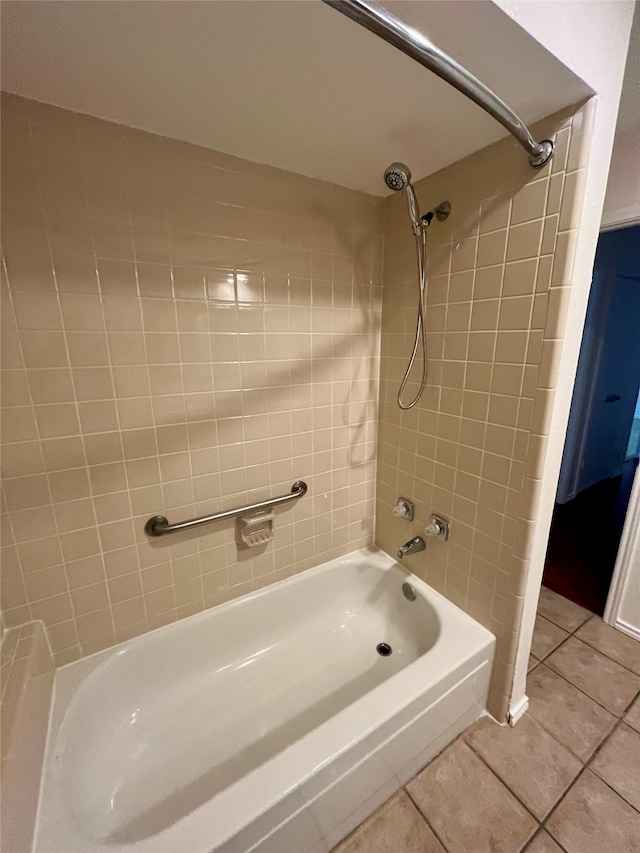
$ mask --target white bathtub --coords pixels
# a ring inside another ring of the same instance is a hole
[[[35,846],[37,853],[197,853],[325,853],[484,711],[494,646],[494,636],[382,552],[368,548],[57,670]],[[375,649],[383,641],[392,647],[392,655],[382,658]],[[407,580],[418,595],[412,602],[402,593]]]

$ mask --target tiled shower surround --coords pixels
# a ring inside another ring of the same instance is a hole
[[[3,187],[2,424],[3,449],[2,607],[8,627],[38,618],[46,623],[58,665],[232,598],[372,542],[373,530],[382,256],[381,200],[361,193],[17,97],[2,96]],[[275,540],[266,548],[237,552],[232,522],[152,540],[143,533],[146,518],[161,513],[175,521],[288,492],[297,478],[308,482],[309,495],[277,513]]]
[[[444,224],[434,220],[428,231],[428,328],[429,382],[420,403],[410,412],[400,412],[395,400],[416,324],[416,261],[403,197],[386,199],[376,537],[381,547],[392,554],[403,541],[420,534],[433,510],[451,519],[451,537],[447,543],[428,539],[427,549],[406,561],[413,571],[492,631],[498,639],[489,710],[502,721],[507,714],[531,543],[536,517],[544,450],[570,289],[569,285],[584,173],[583,152],[590,108],[553,116],[533,127],[535,139],[555,136],[557,145],[553,161],[541,171],[532,170],[521,148],[509,137],[415,184],[423,212],[446,200],[452,203],[452,214]],[[416,500],[416,519],[412,524],[394,518],[391,511],[400,495]],[[413,398],[417,385],[407,385],[405,401]]]
[[[506,716],[546,431],[567,296],[581,178],[585,112],[548,119],[535,133],[559,136],[553,165],[534,172],[513,140],[502,141],[416,184],[423,211],[446,199],[454,206],[449,220],[429,227],[429,384],[418,407],[401,413],[394,401],[412,341],[417,299],[414,245],[403,195],[379,198],[12,96],[3,99],[3,436],[3,609],[8,626],[39,618],[48,626],[56,662],[62,664],[373,542],[376,491],[376,543],[392,554],[423,527],[430,511],[439,511],[453,521],[449,543],[432,542],[406,565],[497,634],[498,648],[490,710],[502,720]],[[160,513],[176,520],[288,492],[296,478],[308,481],[309,495],[276,515],[276,540],[263,551],[237,551],[232,522],[150,541],[142,531],[147,517]],[[390,512],[399,494],[417,501],[415,523],[395,520]]]

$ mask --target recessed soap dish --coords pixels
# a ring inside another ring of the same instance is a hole
[[[251,515],[241,516],[237,518],[236,525],[236,534],[237,542],[240,547],[245,547],[252,548],[267,544],[274,538],[273,520],[276,513],[272,510],[268,510]]]

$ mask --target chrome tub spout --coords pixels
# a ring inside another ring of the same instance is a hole
[[[422,537],[417,536],[406,543],[400,548],[397,555],[400,560],[406,557],[424,550],[425,548],[425,543]]]

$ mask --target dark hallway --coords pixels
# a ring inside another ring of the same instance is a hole
[[[556,504],[552,524],[543,580],[546,587],[599,615],[603,615],[638,459],[632,458],[625,462],[622,475],[602,481],[581,492],[572,500],[564,504]]]
[[[640,226],[601,233],[599,239],[577,373],[575,383],[543,579],[544,586],[600,615],[604,613],[638,460],[638,428],[640,424],[640,335]]]

